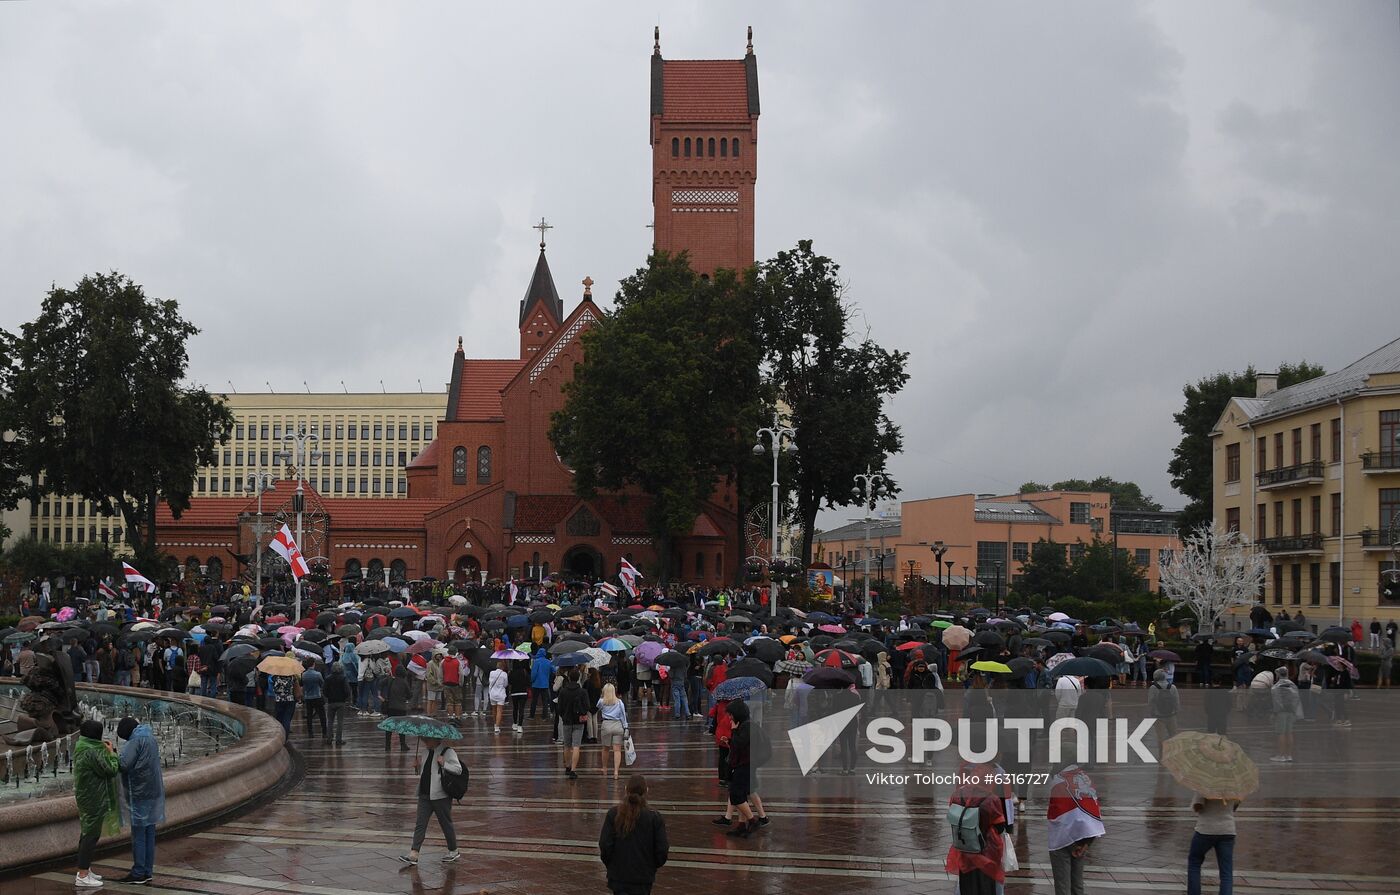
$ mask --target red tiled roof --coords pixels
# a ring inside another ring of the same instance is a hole
[[[445,500],[412,498],[323,498],[311,484],[303,486],[309,503],[319,503],[329,516],[332,529],[368,529],[418,531],[424,529],[425,516],[451,502]],[[157,510],[157,525],[159,529],[191,527],[225,527],[235,525],[239,514],[256,512],[256,496],[234,497],[194,497],[179,520],[174,519],[167,504],[159,503]],[[263,495],[264,513],[274,513],[289,500],[296,488],[295,479],[275,482],[275,489]]]
[[[524,365],[525,361],[517,359],[467,359],[463,362],[457,405],[449,419],[463,421],[483,421],[498,420],[503,417],[501,390],[511,381]]]
[[[347,529],[424,530],[426,516],[450,502],[445,500],[413,498],[333,498],[323,500],[333,531]]]
[[[715,524],[707,514],[702,513],[697,516],[690,533],[692,537],[722,537],[723,533]]]
[[[634,496],[623,498],[612,496],[601,496],[590,502],[607,523],[614,534],[623,533],[629,534],[646,533],[648,529],[646,514],[650,502],[649,498]]]
[[[564,519],[566,514],[579,502],[577,497],[570,495],[520,495],[516,501],[515,520],[514,531],[535,532],[551,531]]]
[[[438,440],[436,438],[424,448],[412,462],[408,464],[407,469],[426,468],[433,468],[437,466]]]
[[[664,62],[663,117],[681,121],[705,122],[734,121],[747,122],[749,118],[748,93],[745,63],[741,60],[684,60]]]

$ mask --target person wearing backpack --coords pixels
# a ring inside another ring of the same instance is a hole
[[[560,722],[564,775],[571,780],[578,779],[577,769],[584,730],[589,714],[588,696],[579,682],[579,674],[577,668],[568,668],[563,675],[563,682],[558,693],[557,712]]]
[[[1003,859],[1005,850],[1005,839],[1002,835],[1008,824],[1003,795],[989,782],[997,772],[994,763],[975,764],[963,762],[959,770],[960,783],[950,797],[947,818],[951,828],[952,842],[945,863],[945,871],[958,877],[958,895],[996,895],[998,885],[1004,883]]]
[[[1161,669],[1154,671],[1152,684],[1148,687],[1147,708],[1147,716],[1156,719],[1155,727],[1159,738],[1159,744],[1163,744],[1177,733],[1177,717],[1180,707],[1180,697],[1177,688],[1168,680],[1167,673]]]
[[[440,739],[424,737],[422,741],[428,752],[420,772],[417,793],[417,815],[411,847],[408,853],[398,858],[402,863],[413,866],[418,864],[421,847],[426,836],[429,818],[436,815],[449,851],[441,860],[443,864],[456,862],[460,856],[451,815],[451,793],[452,781],[444,781],[444,774],[459,778],[465,777],[463,767],[454,749]]]

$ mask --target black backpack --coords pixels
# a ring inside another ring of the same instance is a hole
[[[444,768],[440,769],[441,785],[448,798],[458,802],[464,797],[468,790],[469,774],[467,767],[463,763],[461,773],[453,773]]]

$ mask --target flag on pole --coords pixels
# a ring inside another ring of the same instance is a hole
[[[120,600],[122,595],[105,580],[100,580],[98,584],[98,589],[103,598],[110,600]]]
[[[288,526],[285,523],[270,543],[270,547],[288,562],[294,579],[298,580],[309,573],[309,567],[302,555]]]
[[[620,560],[621,565],[619,576],[622,583],[630,596],[635,597],[637,594],[635,587],[636,579],[644,577],[634,565],[624,557]]]
[[[157,591],[156,585],[150,580],[139,573],[134,567],[123,561],[123,570],[125,579],[128,584],[134,584],[139,586],[144,592],[153,593]]]
[[[601,592],[610,597],[616,598],[618,594],[618,587],[609,583],[603,582],[598,584],[598,588]]]

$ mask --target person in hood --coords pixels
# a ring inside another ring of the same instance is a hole
[[[130,873],[116,882],[135,884],[149,884],[154,874],[156,826],[165,821],[165,794],[159,747],[150,727],[127,716],[118,723],[117,737],[124,742],[119,754],[119,768],[123,790],[122,807],[127,815],[131,832],[133,863]]]
[[[74,793],[78,808],[80,827],[75,886],[79,888],[96,888],[102,886],[102,877],[91,870],[91,862],[98,841],[102,835],[115,835],[120,829],[120,814],[117,781],[119,771],[118,758],[112,744],[102,739],[103,727],[96,719],[83,722],[74,752]]]

